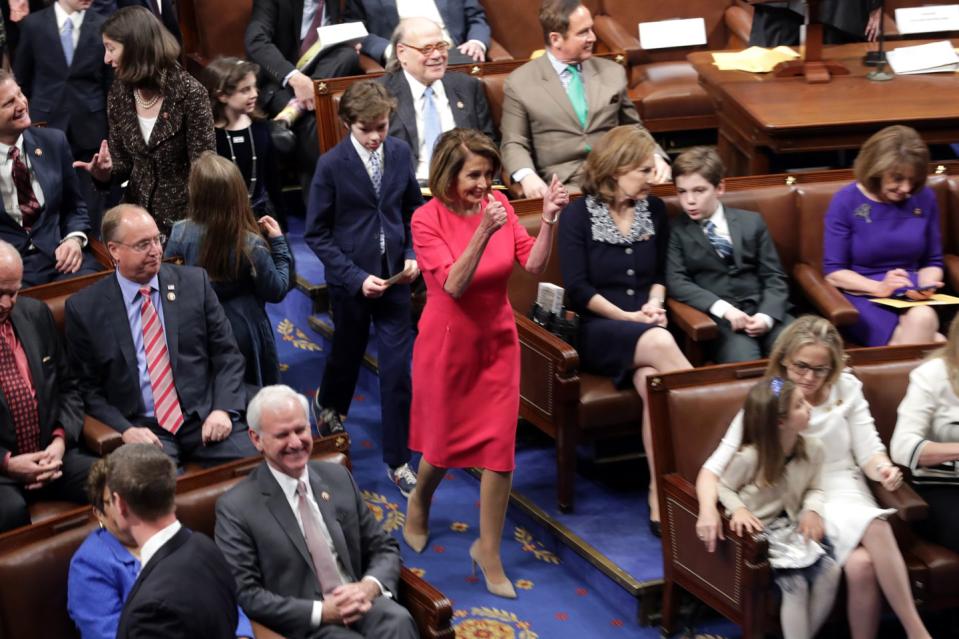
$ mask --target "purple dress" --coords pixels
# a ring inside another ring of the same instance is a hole
[[[873,280],[880,281],[889,270],[900,268],[907,270],[914,284],[921,268],[943,265],[938,208],[933,192],[927,186],[900,204],[873,201],[866,197],[854,183],[840,189],[832,199],[825,217],[823,263],[824,274],[848,269]],[[887,344],[898,323],[898,311],[870,302],[868,297],[843,292],[844,296],[856,307],[860,315],[859,322],[841,329],[846,338],[863,346],[878,346]]]

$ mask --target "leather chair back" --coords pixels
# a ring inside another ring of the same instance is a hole
[[[184,37],[184,54],[201,66],[205,66],[208,62],[221,55],[245,58],[244,36],[252,12],[252,0],[181,0],[178,4],[179,18]]]
[[[633,0],[602,0],[603,13],[609,16],[638,38],[638,23],[682,18],[704,18],[707,40],[705,45],[693,47],[674,47],[658,50],[644,50],[650,61],[684,60],[689,53],[701,50],[717,50],[730,48],[729,36],[724,18],[729,1],[709,0],[686,0],[677,3],[637,2]]]
[[[528,59],[532,52],[544,48],[544,38],[538,15],[540,5],[539,1],[493,0],[481,0],[494,39],[499,43],[517,60]],[[595,16],[600,10],[600,0],[586,0],[582,2]]]
[[[854,367],[853,371],[864,384],[864,395],[869,404],[871,413],[875,421],[876,429],[885,445],[888,449],[896,425],[898,407],[906,393],[909,382],[909,374],[922,360],[915,359],[911,360],[878,363]]]
[[[53,315],[57,328],[62,333],[64,329],[65,301],[74,293],[113,273],[111,269],[73,278],[27,288],[21,291],[21,295],[31,297],[45,302]]]

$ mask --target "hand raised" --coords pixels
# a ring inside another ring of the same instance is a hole
[[[99,151],[95,153],[89,162],[77,161],[73,163],[73,168],[80,168],[87,171],[97,180],[103,182],[109,182],[113,166],[108,144],[107,140],[102,140]]]
[[[274,238],[282,236],[282,232],[281,228],[274,218],[268,215],[263,215],[257,222],[261,230],[270,238]]]
[[[566,188],[559,180],[555,174],[554,174],[543,198],[543,215],[544,219],[551,221],[555,220],[559,213],[569,202],[569,195]]]
[[[491,235],[506,223],[507,219],[507,213],[505,207],[494,197],[492,193],[487,194],[487,205],[484,210],[482,224],[489,235]]]

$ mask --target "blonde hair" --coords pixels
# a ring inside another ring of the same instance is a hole
[[[914,172],[912,193],[919,191],[926,183],[930,155],[926,144],[914,129],[901,125],[894,125],[882,129],[867,140],[862,147],[854,163],[853,169],[856,180],[873,195],[880,194],[883,175],[900,167],[910,167]]]
[[[656,147],[656,143],[647,131],[634,125],[622,125],[613,128],[605,134],[588,155],[584,168],[583,191],[598,198],[607,203],[611,203],[615,196],[619,176],[637,167],[652,156]]]
[[[770,353],[766,373],[767,377],[778,377],[787,378],[786,358],[791,357],[798,351],[806,346],[817,345],[826,347],[829,352],[831,371],[824,381],[824,385],[831,386],[835,384],[844,369],[846,360],[842,339],[837,329],[826,318],[810,315],[804,315],[785,327],[776,340]]]

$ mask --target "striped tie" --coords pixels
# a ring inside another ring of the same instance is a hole
[[[706,221],[704,225],[706,232],[706,237],[717,253],[724,261],[731,262],[733,255],[733,245],[729,240],[719,235],[716,225],[711,221]]]
[[[172,434],[176,433],[182,425],[184,421],[173,379],[172,370],[163,329],[157,312],[152,302],[150,287],[142,287],[140,293],[142,298],[141,319],[144,349],[154,401],[154,413],[159,425]]]

